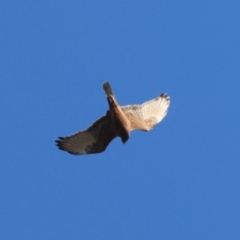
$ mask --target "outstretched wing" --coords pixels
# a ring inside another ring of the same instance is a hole
[[[151,129],[165,117],[167,113],[170,103],[170,97],[166,94],[161,93],[163,94],[156,98],[146,102],[140,105],[129,105],[121,107],[124,112],[128,118],[130,122],[130,126],[131,130],[135,130],[136,129],[141,130],[148,131]]]
[[[99,119],[91,126],[87,129],[67,137],[61,137],[60,136],[58,140],[56,140],[56,144],[59,148],[60,149],[76,155],[96,153],[103,152],[111,141],[116,137],[116,136],[109,126],[108,117],[104,116]]]

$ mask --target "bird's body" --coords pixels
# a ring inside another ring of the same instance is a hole
[[[109,119],[111,129],[114,131],[115,135],[120,137],[123,143],[125,143],[128,139],[130,135],[129,121],[128,119],[117,102],[115,98],[109,83],[108,82],[103,85],[103,87],[108,101],[109,107],[109,109],[106,114]]]
[[[104,116],[99,119],[91,126],[87,129],[67,137],[60,137],[56,142],[59,149],[63,150],[76,155],[96,153],[103,152],[111,141],[116,137],[120,137],[124,144],[129,139],[131,130],[138,130],[149,131],[159,122],[165,117],[171,100],[167,94],[162,94],[158,97],[152,100],[146,102],[140,105],[129,105],[122,107],[120,107],[112,91],[110,84],[107,82],[102,85],[109,105],[109,109]]]

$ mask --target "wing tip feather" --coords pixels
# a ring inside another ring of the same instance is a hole
[[[170,101],[170,96],[166,93],[162,93],[161,92],[160,97],[166,99],[168,101]]]
[[[57,138],[59,139],[55,140],[56,146],[57,146],[59,150],[65,151],[73,155],[81,155],[85,153],[78,153],[70,151],[65,147],[64,146],[63,141],[69,137],[59,137]]]

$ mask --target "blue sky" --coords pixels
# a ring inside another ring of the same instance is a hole
[[[0,239],[13,240],[40,239],[128,239],[132,240],[151,239],[177,240],[208,239],[227,240],[240,239],[240,144],[240,114],[239,109],[240,67],[240,3],[235,1],[62,1],[2,1],[0,11],[1,42],[0,49],[1,107],[0,196]],[[166,91],[171,97],[171,105],[167,117],[149,133],[135,131],[124,146],[119,138],[115,139],[104,153],[85,156],[74,156],[58,150],[53,141],[59,136],[66,136],[86,128],[106,112],[108,106],[101,86],[106,79],[110,82],[120,104],[142,103]]]

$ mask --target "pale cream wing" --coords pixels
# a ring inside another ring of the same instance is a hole
[[[68,152],[72,154],[80,155],[83,154],[98,153],[104,151],[108,145],[116,136],[111,130],[109,126],[108,120],[106,116],[104,116],[96,121],[94,124],[87,129],[79,132],[70,136],[65,137],[61,137],[60,136],[58,140],[56,140],[56,144],[59,148],[60,149]]]
[[[140,105],[129,105],[121,107],[123,111],[127,116],[129,120],[131,130],[139,129],[140,130],[148,131],[151,129],[165,117],[167,113],[170,103],[170,97],[166,94],[161,94],[160,96],[156,98],[146,102]]]

